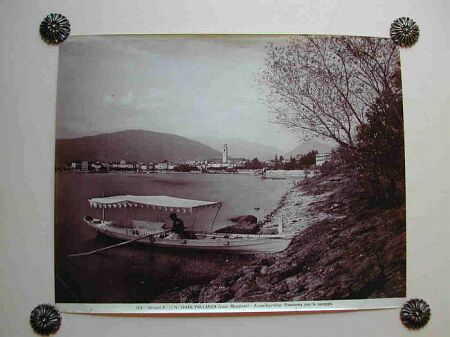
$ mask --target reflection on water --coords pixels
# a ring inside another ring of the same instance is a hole
[[[96,232],[81,221],[87,213],[100,218],[102,210],[89,208],[87,198],[124,194],[145,195],[163,195],[202,200],[223,201],[223,206],[214,224],[214,231],[230,224],[229,218],[252,213],[260,219],[277,205],[278,201],[292,183],[292,180],[262,180],[257,177],[244,175],[156,174],[145,175],[139,174],[90,174],[56,173],[55,208],[55,242],[56,302],[75,302],[96,303],[100,302],[123,303],[147,303],[164,292],[171,291],[190,285],[207,282],[224,270],[229,270],[249,262],[252,257],[230,256],[214,253],[184,252],[131,245],[105,251],[91,256],[67,258],[67,254],[88,251],[110,245],[111,241],[96,237]],[[197,218],[192,215],[182,214],[183,220],[187,226],[199,231],[208,231],[216,210],[199,211]],[[160,216],[169,223],[167,214],[150,214],[144,210],[130,210],[129,217],[135,219],[150,219]],[[108,210],[106,217],[122,220],[123,210]]]

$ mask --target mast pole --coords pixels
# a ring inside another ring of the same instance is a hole
[[[102,221],[106,220],[105,219],[105,212],[106,205],[104,205],[105,207],[102,207]],[[103,193],[103,197],[105,197],[105,194],[103,189],[102,195]]]

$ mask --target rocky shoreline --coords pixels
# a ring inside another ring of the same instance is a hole
[[[279,206],[266,217],[261,230],[264,234],[277,230],[278,224],[283,222],[283,231],[296,234],[289,248],[278,254],[258,256],[249,264],[232,271],[223,272],[214,280],[160,296],[155,302],[187,302],[204,303],[270,301],[289,301],[355,299],[405,296],[406,268],[406,253],[405,210],[404,206],[389,210],[368,208],[352,184],[352,179],[340,174],[319,174],[294,185],[282,199]]]
[[[303,187],[308,180],[303,180],[295,183],[280,200],[278,207],[268,214],[265,217],[261,225],[261,234],[274,234],[278,233],[278,227],[281,223],[283,233],[298,233],[315,221],[321,220],[328,217],[328,215],[320,211],[314,213],[309,211],[312,205],[323,200],[327,197],[327,194],[312,194],[307,191]]]

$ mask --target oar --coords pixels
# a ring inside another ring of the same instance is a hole
[[[123,242],[109,246],[94,250],[89,252],[74,254],[69,254],[68,257],[75,257],[91,255],[100,251],[102,251],[110,249],[128,244],[137,241],[144,239],[148,237],[160,234],[167,232],[172,230],[168,229],[170,230],[166,230],[159,232],[148,234],[138,238],[133,239]]]

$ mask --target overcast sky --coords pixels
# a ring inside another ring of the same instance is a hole
[[[257,86],[256,76],[263,63],[266,43],[270,41],[282,42],[287,38],[280,36],[142,36],[72,37],[61,45],[59,63],[57,113],[57,138],[70,138],[129,129],[141,129],[175,134],[189,138],[202,137],[237,138],[276,146],[284,151],[289,151],[298,144],[297,138],[281,127],[270,122],[271,117],[263,101],[263,91]]]

